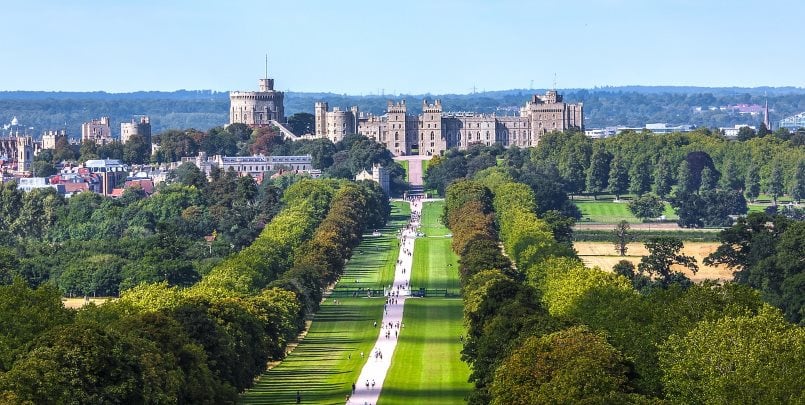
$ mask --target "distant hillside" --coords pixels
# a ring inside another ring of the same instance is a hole
[[[67,128],[72,137],[80,136],[80,123],[102,116],[109,116],[114,123],[113,134],[119,134],[119,123],[130,120],[133,115],[150,115],[155,134],[171,128],[193,128],[204,130],[225,124],[228,120],[228,93],[206,90],[193,91],[181,90],[173,92],[156,92],[146,91],[131,93],[82,92],[32,92],[26,91],[0,92],[0,124],[8,123],[15,115],[23,125],[34,127],[33,133],[37,135],[47,129]],[[641,126],[647,123],[691,124],[710,127],[744,124],[756,125],[761,118],[708,108],[739,104],[764,104],[767,95],[773,121],[805,110],[805,89],[789,87],[777,88],[715,88],[659,86],[626,86],[589,89],[565,89],[560,91],[568,102],[585,102],[585,123],[588,128],[619,125]],[[314,102],[321,100],[327,101],[331,107],[346,107],[357,105],[361,110],[382,115],[388,99],[407,99],[410,111],[417,114],[420,110],[422,98],[440,98],[446,111],[473,111],[502,114],[516,114],[518,108],[534,93],[543,93],[544,89],[513,89],[470,94],[358,96],[328,93],[286,92],[286,115],[301,112],[313,112]],[[700,107],[704,112],[696,112],[695,107]]]

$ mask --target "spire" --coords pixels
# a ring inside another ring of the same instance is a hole
[[[765,124],[767,130],[771,130],[769,119],[768,99],[767,96],[765,101],[764,116],[764,126]]]

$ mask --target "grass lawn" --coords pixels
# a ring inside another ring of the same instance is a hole
[[[382,318],[383,299],[342,298],[336,306],[331,299],[326,299],[316,316],[306,337],[293,352],[281,364],[262,375],[253,388],[243,394],[238,402],[246,404],[295,404],[296,391],[300,391],[303,403],[330,404],[343,404],[345,396],[362,369],[364,362],[359,353],[370,353],[377,337],[377,329],[371,327],[371,323]],[[392,280],[399,247],[396,232],[407,220],[410,214],[409,204],[394,203],[391,219],[386,227],[381,230],[382,236],[376,237],[366,236],[345,268],[345,274],[336,288],[377,287],[387,284]]]
[[[405,172],[405,181],[408,182],[409,180],[409,161],[405,160],[400,160],[402,161],[396,161],[404,168]]]
[[[582,211],[582,221],[587,222],[606,223],[610,223],[614,224],[624,220],[631,223],[640,223],[641,221],[632,214],[628,208],[628,203],[624,202],[601,201],[577,200],[573,203]],[[664,212],[667,220],[674,221],[678,219],[672,207],[666,201]]]
[[[463,404],[465,396],[471,391],[472,385],[467,382],[470,371],[468,365],[460,361],[461,342],[458,337],[463,335],[463,303],[461,299],[441,298],[411,298],[406,301],[403,322],[405,326],[393,358],[392,365],[386,378],[378,405],[408,404]],[[414,250],[414,260],[411,284],[415,287],[458,289],[458,279],[457,258],[450,248],[451,238],[435,237],[418,238]],[[443,202],[429,202],[424,205],[423,223],[432,233],[444,235],[449,232],[439,221]],[[450,262],[453,266],[447,267]]]
[[[443,200],[424,203],[421,221],[420,232],[424,233],[427,237],[434,236],[442,236],[450,234],[449,229],[442,225],[440,219],[443,212],[444,204]]]
[[[411,404],[465,404],[464,398],[473,388],[467,381],[470,371],[469,366],[460,360],[462,345],[458,337],[463,334],[462,311],[463,305],[461,299],[439,298],[411,298],[406,301],[403,321],[405,325],[393,358],[392,365],[387,375],[378,405]]]
[[[429,164],[430,160],[422,160],[421,162],[422,168],[423,177],[425,173],[426,173],[429,166]]]

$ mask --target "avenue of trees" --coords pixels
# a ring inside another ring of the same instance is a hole
[[[666,281],[638,291],[626,276],[585,267],[572,250],[556,241],[549,225],[536,214],[537,199],[528,186],[514,181],[501,166],[476,175],[476,180],[458,180],[447,187],[444,218],[456,238],[467,241],[453,246],[458,249],[467,333],[463,356],[472,368],[471,380],[476,386],[468,402],[497,404],[560,402],[630,403],[726,403],[746,401],[761,403],[793,403],[805,400],[799,387],[805,382],[805,372],[798,366],[805,358],[805,331],[784,319],[781,311],[763,302],[758,291],[738,283],[711,283],[695,284],[669,276]],[[641,266],[651,280],[662,281],[667,261],[648,260]],[[657,256],[675,257],[673,241],[657,240]],[[796,243],[793,234],[782,245]],[[506,256],[498,249],[499,241],[504,245]]]
[[[373,184],[330,180],[304,180],[289,187],[282,197],[282,210],[269,222],[250,246],[216,264],[201,281],[185,288],[162,282],[141,284],[125,291],[119,300],[98,306],[90,304],[78,311],[66,309],[61,305],[61,293],[49,282],[32,289],[20,278],[0,287],[0,400],[11,403],[220,403],[234,402],[236,393],[252,385],[255,377],[265,369],[268,360],[282,359],[288,341],[294,337],[317,306],[325,286],[339,277],[346,260],[366,229],[381,226],[390,212],[385,193]]]

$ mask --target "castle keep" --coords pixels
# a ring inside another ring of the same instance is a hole
[[[498,142],[504,146],[533,147],[538,143],[540,137],[548,132],[574,129],[583,130],[583,103],[570,104],[563,102],[562,97],[553,89],[542,95],[534,95],[521,109],[518,116],[502,116],[469,112],[444,112],[440,100],[436,100],[431,104],[423,100],[422,113],[417,116],[408,114],[405,100],[396,103],[389,101],[385,115],[379,116],[364,113],[354,106],[348,112],[335,107],[331,112],[326,102],[317,102],[315,106],[315,138],[329,138],[332,142],[338,142],[346,135],[355,133],[363,135],[385,145],[395,155],[432,155],[441,154],[451,148],[465,149],[474,144],[491,145]]]

